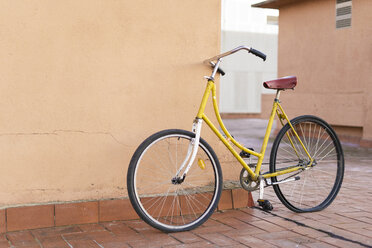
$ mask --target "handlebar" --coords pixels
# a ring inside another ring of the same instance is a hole
[[[225,73],[222,69],[219,68],[219,63],[221,59],[222,58],[228,56],[237,52],[241,50],[245,50],[254,55],[259,57],[265,61],[266,59],[266,55],[263,53],[255,49],[244,46],[239,46],[229,51],[218,55],[204,61],[202,62],[209,65],[211,65],[214,69],[217,65],[217,71],[216,70],[212,75],[213,78],[215,73],[215,72],[219,72],[222,76],[226,74]],[[217,63],[213,62],[216,61],[217,61]]]
[[[248,52],[253,54],[261,58],[265,61],[266,59],[266,55],[263,53],[255,49],[244,46],[239,46],[229,51],[218,55],[204,61],[204,63],[209,64],[214,61],[218,60],[224,57],[228,56],[237,52],[241,50],[247,50]]]

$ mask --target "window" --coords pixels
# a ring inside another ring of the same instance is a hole
[[[268,15],[267,18],[267,24],[272,25],[278,25],[278,16],[272,16]]]
[[[336,27],[337,29],[351,27],[352,9],[352,0],[336,0]]]

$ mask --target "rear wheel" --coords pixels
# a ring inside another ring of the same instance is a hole
[[[219,200],[222,188],[222,175],[219,162],[212,148],[201,138],[196,158],[184,180],[175,177],[188,152],[190,143],[195,138],[195,134],[187,131],[174,129],[161,131],[147,138],[137,149],[132,158],[128,169],[127,180],[128,193],[132,204],[138,215],[146,222],[152,226],[163,231],[168,232],[186,231],[195,228],[205,222],[215,210]]]
[[[273,145],[270,158],[270,173],[277,172],[294,166],[303,165],[305,169],[271,178],[273,182],[278,182],[299,176],[299,180],[295,180],[279,184],[273,186],[276,194],[282,203],[291,210],[297,212],[308,212],[319,211],[330,205],[335,198],[341,186],[344,172],[344,158],[342,148],[335,132],[326,122],[319,118],[314,116],[301,116],[290,121],[299,137],[314,161],[311,167],[306,167],[310,160],[288,123],[283,127],[276,138]]]

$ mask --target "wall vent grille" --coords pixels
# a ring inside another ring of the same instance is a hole
[[[336,0],[336,27],[337,29],[351,27],[352,9],[352,0]]]

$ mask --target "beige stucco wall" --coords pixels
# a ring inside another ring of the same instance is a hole
[[[336,29],[335,18],[336,5],[334,0],[317,0],[315,1],[300,1],[295,4],[291,4],[280,7],[279,32],[278,76],[296,75],[298,79],[298,85],[294,91],[287,91],[282,94],[282,102],[289,115],[293,117],[297,115],[306,114],[318,115],[334,125],[348,127],[363,127],[363,139],[372,139],[372,80],[371,76],[372,60],[372,48],[371,44],[372,36],[372,16],[369,12],[372,8],[372,0],[357,0],[352,2],[352,28]],[[271,102],[265,105],[270,106]]]
[[[25,1],[3,0],[0,4],[0,95],[0,207],[41,203],[123,197],[127,196],[126,187],[126,171],[131,155],[142,140],[154,132],[166,128],[181,128],[190,130],[205,86],[203,76],[209,74],[209,69],[201,64],[204,59],[219,53],[220,41],[220,0],[159,0],[153,1],[75,0],[57,1],[37,0]],[[216,149],[218,153],[222,146],[204,129],[202,134]],[[209,106],[207,112],[212,112]]]

